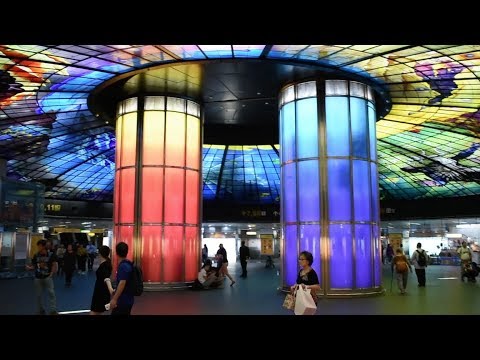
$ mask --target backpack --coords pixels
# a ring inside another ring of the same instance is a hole
[[[422,250],[421,252],[417,250],[418,255],[417,257],[417,261],[418,265],[423,267],[427,266],[427,259],[424,251]]]
[[[396,272],[399,273],[404,273],[408,271],[408,266],[406,262],[403,258],[399,258],[396,263]]]
[[[140,296],[143,292],[143,274],[141,268],[132,262],[127,260],[124,261],[127,261],[132,267],[132,272],[131,277],[127,282],[126,287],[126,291],[134,296]]]

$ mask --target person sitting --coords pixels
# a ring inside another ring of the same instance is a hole
[[[212,271],[211,262],[209,259],[207,259],[198,274],[197,281],[201,285],[203,289],[216,288],[223,286],[223,282],[224,276],[217,276],[216,271]]]

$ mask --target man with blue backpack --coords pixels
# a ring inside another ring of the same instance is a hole
[[[426,287],[426,270],[425,270],[428,265],[428,256],[425,251],[421,248],[422,244],[417,242],[417,249],[413,253],[410,260],[414,265],[419,287]]]
[[[117,271],[117,286],[113,296],[110,302],[111,315],[130,315],[134,302],[134,293],[130,290],[130,286],[127,286],[127,281],[131,281],[133,275],[134,269],[133,263],[126,259],[128,252],[128,245],[124,242],[119,242],[116,246],[116,253],[119,261]]]

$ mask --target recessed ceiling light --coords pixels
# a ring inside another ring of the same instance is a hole
[[[269,102],[265,102],[265,105],[269,105]]]
[[[261,92],[257,92],[257,95],[261,95]]]

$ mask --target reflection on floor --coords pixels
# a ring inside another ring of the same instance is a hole
[[[204,291],[145,292],[142,296],[136,298],[133,314],[140,315],[289,315],[293,313],[281,307],[285,296],[277,291],[281,279],[277,274],[278,266],[274,269],[266,269],[263,263],[251,262],[248,266],[248,279],[239,278],[241,270],[239,262],[228,267],[237,282],[230,288],[228,278],[224,289]],[[399,294],[394,280],[391,292],[391,273],[388,267],[384,267],[384,279],[385,295],[371,298],[345,299],[320,299],[317,314],[345,315],[349,314],[370,315],[382,315],[399,314],[418,315],[422,314],[435,315],[445,314],[454,315],[480,314],[480,283],[462,283],[459,278],[459,268],[450,266],[430,266],[427,270],[427,288],[418,288],[415,274],[410,274],[406,295]],[[32,279],[20,279],[0,280],[0,315],[13,314],[26,315],[35,313]],[[95,277],[94,272],[90,272],[85,276],[75,275],[72,288],[65,288],[63,279],[57,278],[55,282],[58,312],[89,310]]]

